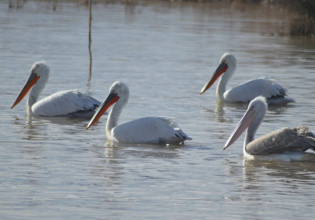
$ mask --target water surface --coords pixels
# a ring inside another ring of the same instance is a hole
[[[315,119],[313,114],[315,105],[314,73],[315,39],[299,38],[290,38],[281,34],[289,27],[284,12],[272,13],[276,9],[258,10],[254,8],[232,8],[219,4],[183,4],[153,3],[141,5],[98,4],[93,7],[93,80],[88,84],[88,7],[75,3],[54,3],[28,1],[20,8],[9,8],[6,2],[0,1],[0,76],[1,86],[0,121],[2,126],[0,160],[0,219],[175,219],[312,219],[314,215],[315,191],[314,163],[263,162],[245,161],[242,157],[242,137],[226,151],[221,150],[231,131],[242,115],[246,106],[223,106],[216,103],[215,86],[200,97],[199,91],[215,69],[221,55],[228,51],[234,53],[238,60],[237,70],[228,88],[253,78],[264,77],[274,78],[287,88],[289,95],[297,101],[287,107],[270,108],[257,136],[285,126],[307,125],[314,130]],[[86,131],[87,121],[61,118],[43,118],[27,119],[24,100],[11,111],[11,106],[27,78],[33,62],[45,59],[51,69],[50,80],[42,95],[43,97],[57,91],[74,88],[82,88],[101,101],[107,96],[109,87],[115,80],[122,80],[128,84],[130,91],[130,99],[121,116],[120,123],[146,116],[173,116],[184,131],[194,139],[179,147],[168,147],[145,145],[127,145],[111,146],[105,145],[105,116],[97,125]]]

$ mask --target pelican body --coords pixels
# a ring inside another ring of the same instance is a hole
[[[304,152],[310,149],[315,151],[315,135],[310,131],[308,127],[302,126],[295,128],[284,128],[274,131],[256,139],[254,139],[255,134],[264,117],[267,110],[267,105],[265,97],[259,96],[254,99],[250,102],[247,110],[238,124],[230,136],[223,149],[224,150],[235,142],[242,133],[247,128],[244,142],[243,151],[244,157],[248,159],[267,158],[282,158],[290,160],[300,160]]]
[[[127,103],[129,95],[129,88],[122,82],[118,81],[113,83],[109,90],[109,94],[105,101],[101,105],[101,106],[90,121],[86,128],[87,129],[97,122],[112,104],[113,106],[108,116],[106,126],[106,134],[107,138],[110,142],[121,143],[155,144],[178,144],[182,143],[186,140],[192,140],[181,129],[173,119],[166,117],[147,117],[138,119],[119,125],[117,125],[119,117],[123,108]]]
[[[224,53],[220,60],[220,63],[213,75],[210,79],[201,90],[200,94],[202,94],[212,86],[217,79],[221,76],[220,80],[217,86],[216,93],[218,100],[224,102],[232,102],[249,103],[253,99],[258,96],[265,96],[269,105],[282,105],[295,101],[292,99],[287,97],[286,90],[284,87],[278,84],[273,80],[269,79],[257,79],[251,80],[231,89],[226,91],[226,87],[227,83],[234,73],[236,68],[236,64],[237,62],[235,56],[229,53]]]
[[[12,104],[11,109],[15,107],[26,95],[30,91],[29,97],[26,104],[27,110],[27,114],[30,116],[43,116],[47,117],[52,116],[60,116],[83,117],[91,117],[95,112],[96,108],[100,105],[99,101],[83,93],[78,90],[71,90],[61,91],[53,94],[38,101],[38,98],[45,86],[49,78],[49,74],[50,70],[46,63],[42,62],[35,62],[31,69],[31,73],[24,87],[21,91],[13,105]]]

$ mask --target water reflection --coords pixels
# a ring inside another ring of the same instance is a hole
[[[105,145],[105,153],[104,151],[105,158],[115,158],[117,154],[117,152],[119,148],[119,147],[112,144],[108,141],[106,141],[104,147]]]
[[[235,206],[239,205],[245,207],[240,214],[237,209],[236,212],[244,218],[253,219],[261,219],[263,215],[257,210],[270,210],[269,214],[274,216],[281,215],[273,205],[279,201],[284,205],[284,211],[289,203],[301,207],[307,205],[307,201],[312,200],[314,189],[313,185],[315,178],[315,170],[314,163],[289,162],[277,161],[265,161],[247,160],[239,158],[241,160],[235,161],[225,161],[224,165],[227,169],[228,180],[224,181],[229,183],[226,187],[230,186],[225,198],[226,199],[233,202]],[[237,163],[241,161],[241,165]]]
[[[315,169],[312,163],[291,162],[275,161],[265,161],[247,160],[243,160],[243,185],[244,191],[242,194],[243,199],[248,200],[266,200],[266,197],[281,196],[281,197],[295,195],[298,197],[298,193],[299,189],[297,187],[299,184],[299,187],[304,186],[303,188],[313,185],[315,178],[314,173]],[[303,192],[306,190],[302,190]]]
[[[119,148],[122,153],[126,153],[129,155],[134,155],[138,158],[166,158],[170,159],[174,158],[178,156],[178,152],[177,149],[185,145],[169,145],[165,146],[165,145],[143,144],[124,144],[110,143],[108,140],[105,144],[105,158],[113,158],[118,155],[117,154]]]
[[[14,122],[20,126],[16,130],[20,130],[23,135],[20,139],[30,140],[28,141],[35,140],[47,140],[51,139],[55,141],[72,140],[73,142],[73,138],[78,138],[80,133],[85,134],[85,130],[84,128],[87,124],[86,120],[81,118],[54,117],[28,117],[28,116],[24,119],[16,119]],[[84,135],[79,137],[81,140],[88,139],[90,136]]]
[[[225,113],[224,110],[224,103],[220,101],[217,101],[215,112],[216,120],[219,122],[223,122],[227,121],[225,116],[224,113]]]
[[[117,188],[121,185],[123,185],[126,178],[130,178],[130,174],[132,173],[140,178],[155,178],[157,170],[152,170],[152,173],[143,173],[143,170],[149,169],[150,166],[156,167],[155,163],[161,163],[161,161],[173,159],[179,157],[179,152],[174,148],[167,149],[164,147],[156,145],[147,145],[141,144],[137,145],[123,144],[111,144],[110,142],[106,142],[103,146],[90,146],[89,149],[93,148],[94,155],[97,160],[93,162],[90,166],[90,173],[96,178],[102,178],[102,182],[106,187]],[[102,154],[98,153],[102,151],[102,148],[105,148]],[[130,184],[135,180],[130,180]]]
[[[244,113],[247,108],[248,104],[249,103],[237,103],[221,102],[217,100],[215,110],[207,109],[203,107],[201,107],[204,113],[205,112],[209,112],[213,113],[215,117],[217,122],[233,122],[235,118],[233,118],[235,114],[230,114],[232,115],[227,116],[225,111],[226,107],[230,109],[229,113],[237,112],[240,113]],[[284,114],[284,113],[287,109],[292,107],[292,105],[284,106],[279,106],[268,106],[268,111],[274,115],[278,116]]]
[[[68,125],[80,123],[85,122],[90,119],[84,118],[80,118],[72,117],[74,118],[68,117],[41,117],[27,116],[26,119],[26,125],[31,125],[35,123],[36,124],[40,122],[46,123],[48,124],[53,123],[51,124],[64,125]]]
[[[234,103],[222,102],[217,100],[216,103],[215,109],[214,110],[203,107],[201,107],[202,111],[202,112],[206,113],[210,120],[209,114],[207,113],[211,113],[211,115],[215,115],[214,116],[217,122],[233,122],[235,118],[234,117],[236,112],[239,113],[245,110],[246,110],[248,104],[244,103]],[[228,115],[226,115],[226,111],[228,108]],[[211,117],[212,120],[212,116]]]
[[[29,140],[36,139],[40,134],[39,130],[38,129],[39,124],[35,123],[35,125],[34,125],[32,120],[31,117],[27,117],[26,122],[25,130],[26,138],[24,139]]]
[[[310,162],[296,162],[274,161],[267,161],[247,160],[243,160],[243,174],[244,178],[247,183],[253,182],[257,182],[265,178],[261,174],[263,173],[272,177],[284,178],[283,177],[291,179],[302,180],[302,182],[308,182],[308,180],[315,180],[315,174],[314,176],[315,170],[314,163]],[[315,154],[309,154],[310,158],[315,158]]]
[[[124,168],[127,161],[122,158],[120,153],[122,149],[116,146],[116,147],[105,145],[105,149],[104,151],[104,146],[99,146],[95,153],[95,157],[98,158],[97,163],[92,163],[90,169],[90,173],[97,178],[101,177],[103,179],[102,182],[106,186],[112,186],[116,185],[117,187],[122,184],[121,182],[125,173],[126,173],[125,168]],[[103,150],[103,154],[100,152]]]
[[[26,120],[22,118],[19,118],[15,116],[14,118],[13,116],[13,125],[16,125],[15,130],[17,134],[25,134],[25,136],[21,138],[27,140],[39,139],[38,138],[38,137],[43,130],[38,128],[40,127],[42,128],[43,123],[36,120],[34,123],[31,117],[27,117]]]
[[[19,8],[23,7],[24,1],[25,0],[9,0],[9,8]]]
[[[227,117],[225,116],[224,107],[226,106],[230,108],[232,107],[233,109],[238,111],[241,110],[246,110],[248,104],[244,103],[233,103],[223,102],[217,101],[215,112],[216,118],[218,122],[234,121],[233,120],[232,116]]]

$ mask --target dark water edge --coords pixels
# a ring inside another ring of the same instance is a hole
[[[138,5],[142,5],[158,3],[162,3],[176,5],[188,4],[205,5],[212,4],[223,5],[232,9],[230,10],[240,10],[245,11],[256,7],[255,10],[260,11],[268,11],[268,14],[275,13],[274,16],[277,16],[278,13],[286,13],[285,18],[289,25],[288,30],[278,30],[273,34],[293,36],[300,36],[315,37],[315,1],[311,0],[295,1],[297,0],[220,0],[150,0],[81,0],[29,0],[33,2],[51,2],[53,10],[56,10],[58,3],[65,2],[77,2],[78,4],[87,5],[91,2],[93,5],[102,4],[113,4],[113,3],[129,5],[133,7]],[[28,0],[9,0],[8,3],[9,8],[21,8]]]

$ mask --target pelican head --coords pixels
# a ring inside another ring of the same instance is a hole
[[[223,74],[222,78],[224,78],[225,83],[232,75],[233,74],[236,67],[237,60],[236,60],[235,56],[229,53],[224,53],[222,57],[220,59],[220,63],[219,65],[208,82],[205,84],[200,93],[201,94],[202,94],[211,87],[218,78]]]
[[[32,67],[31,69],[31,73],[33,73],[39,75],[41,77],[48,77],[50,70],[47,64],[43,61],[38,61],[40,62],[35,62]]]
[[[123,106],[127,103],[129,95],[129,90],[126,84],[122,82],[118,81],[117,81],[112,84],[112,85],[109,90],[109,94],[106,99],[101,105],[99,109],[94,115],[87,126],[86,125],[86,130],[96,123],[107,110],[111,105],[115,104],[115,106],[118,106],[117,109],[122,109]]]
[[[25,96],[31,88],[33,88],[30,94],[31,105],[35,103],[39,95],[43,89],[49,77],[49,68],[45,62],[41,61],[39,62],[35,62],[32,67],[30,73],[31,71],[31,73],[27,81],[17,98],[13,105],[12,104],[11,109],[19,103]]]
[[[264,117],[267,110],[267,105],[266,98],[261,96],[258,96],[250,102],[246,111],[240,121],[235,128],[230,136],[223,149],[224,150],[235,142],[238,138],[244,131],[248,127],[248,131],[246,136],[245,141],[244,147],[251,141],[254,139],[254,134],[255,136],[256,131]]]
[[[117,81],[112,84],[112,85],[109,89],[109,93],[112,94],[118,94],[116,95],[120,97],[120,99],[123,99],[127,101],[129,96],[129,91],[128,86],[124,83],[120,81]],[[126,104],[126,102],[123,103]]]

